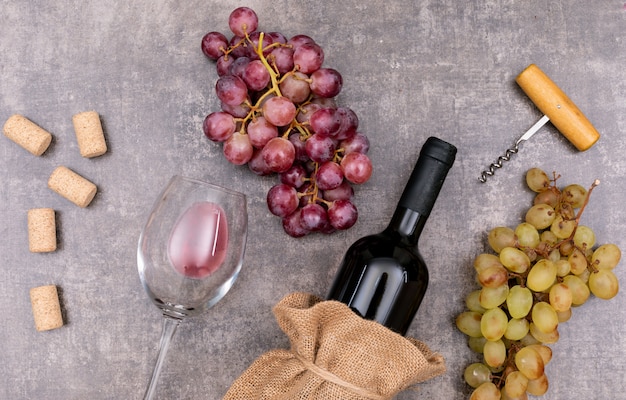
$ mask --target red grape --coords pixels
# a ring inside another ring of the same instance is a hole
[[[308,138],[305,144],[306,153],[310,159],[316,162],[321,163],[332,160],[334,158],[336,147],[335,143],[332,138],[319,134],[315,134]]]
[[[277,184],[268,191],[267,200],[268,207],[271,213],[280,217],[285,217],[292,213],[298,208],[299,202],[298,195],[296,189],[286,184]]]
[[[297,111],[294,103],[285,97],[281,96],[277,96],[269,99],[263,105],[262,110],[263,114],[269,122],[276,126],[285,126],[290,124],[296,116]]]
[[[232,106],[238,105],[244,102],[247,98],[248,92],[245,82],[237,76],[230,75],[226,75],[219,78],[216,84],[216,94],[221,101]]]
[[[311,76],[311,91],[317,95],[326,98],[331,98],[336,96],[341,91],[343,83],[342,77],[338,71],[330,68],[323,68],[314,71]]]
[[[354,152],[366,154],[368,153],[370,144],[368,138],[364,134],[357,132],[351,137],[340,142],[339,147],[343,150],[344,154],[348,154]]]
[[[310,117],[309,122],[312,131],[319,135],[330,136],[335,136],[340,129],[342,121],[335,108],[321,108],[313,113]]]
[[[213,141],[222,142],[228,139],[235,132],[236,126],[234,118],[229,114],[220,110],[219,112],[213,112],[206,117],[203,123],[203,129],[206,136]]]
[[[228,23],[231,30],[234,34],[238,36],[243,37],[257,30],[258,24],[258,18],[255,12],[251,9],[247,7],[239,7],[232,12],[229,17]]]
[[[346,139],[350,137],[356,133],[359,123],[358,117],[352,109],[344,107],[337,108],[337,113],[341,119],[341,127],[337,135],[337,139],[342,140]]]
[[[268,122],[265,118],[261,116],[250,122],[247,127],[247,132],[250,139],[251,144],[255,147],[260,149],[266,145],[268,141],[278,136],[278,129],[273,125]]]
[[[300,164],[295,164],[285,172],[279,174],[281,182],[295,188],[299,188],[306,182],[307,172],[305,168]]]
[[[312,231],[318,231],[324,228],[329,225],[328,216],[326,209],[319,204],[315,203],[310,203],[303,207],[300,212],[300,221],[301,225],[305,230]]]
[[[258,49],[260,37],[260,32],[255,32],[249,36],[251,43],[249,46],[249,57],[254,60],[259,60],[260,56],[256,52]],[[264,35],[262,45],[262,55],[266,56],[270,54],[272,50],[271,46],[273,42],[272,38],[268,35]]]
[[[295,149],[292,143],[287,139],[281,137],[277,137],[268,141],[266,145],[262,148],[263,159],[267,165],[272,171],[280,173],[288,170],[293,164],[295,160]]]
[[[322,66],[324,59],[324,53],[321,47],[314,43],[305,43],[295,48],[293,57],[294,63],[300,72],[307,74],[310,74],[317,70]]]
[[[367,155],[361,153],[353,152],[345,155],[341,162],[341,167],[346,179],[351,182],[357,184],[361,184],[367,181],[371,176],[373,167],[371,161]]]
[[[222,33],[216,32],[209,32],[203,37],[201,45],[201,49],[206,56],[212,60],[215,61],[225,54],[224,52],[228,47],[228,40]]]
[[[253,148],[249,140],[248,135],[242,134],[236,131],[229,139],[224,142],[223,152],[226,159],[233,164],[238,165],[246,164],[251,158],[253,154]]]
[[[301,215],[300,208],[288,216],[283,218],[282,223],[284,229],[287,234],[291,236],[296,238],[305,236],[310,232],[303,227],[301,220]]]
[[[308,76],[300,72],[295,72],[295,73],[287,75],[285,77],[279,85],[280,90],[283,96],[287,98],[294,103],[300,103],[305,101],[310,96],[310,89],[308,81],[307,83]]]
[[[358,218],[358,211],[352,202],[348,200],[337,200],[328,208],[328,215],[330,224],[335,228],[339,230],[344,230],[353,226],[356,222]]]
[[[328,190],[337,188],[343,181],[344,175],[341,168],[337,163],[330,161],[321,164],[319,168],[315,177],[316,182],[319,188],[323,190]]]
[[[259,149],[254,149],[253,154],[251,158],[248,162],[248,166],[251,171],[257,175],[262,176],[268,175],[272,173],[272,172],[263,159],[262,155],[262,151]]]
[[[352,200],[354,194],[354,190],[351,184],[348,181],[344,180],[337,188],[326,190],[323,193],[323,197],[326,201],[347,200]]]
[[[260,91],[266,88],[270,81],[270,75],[268,71],[265,67],[260,60],[253,60],[246,65],[242,77],[248,88],[253,91]]]
[[[218,76],[223,76],[229,74],[231,65],[234,63],[235,59],[233,56],[226,56],[224,55],[217,59],[216,64],[216,70],[218,74]]]
[[[277,69],[280,74],[286,74],[294,69],[294,64],[293,57],[294,49],[287,47],[277,47],[273,49],[268,58],[268,62],[270,59]]]

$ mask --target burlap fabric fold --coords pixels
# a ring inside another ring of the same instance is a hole
[[[421,341],[404,337],[391,331],[378,323],[360,318],[344,304],[336,301],[325,301],[306,293],[293,293],[285,297],[274,307],[273,311],[279,325],[289,338],[291,345],[290,350],[282,349],[271,350],[259,357],[233,384],[225,396],[224,400],[290,400],[294,399],[321,400],[376,400],[391,399],[401,391],[445,372],[445,364],[442,356],[433,352]]]

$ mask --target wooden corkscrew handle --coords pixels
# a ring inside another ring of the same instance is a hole
[[[591,123],[580,110],[567,96],[540,68],[533,64],[531,64],[517,76],[516,81],[526,94],[533,102],[550,120],[553,125],[580,151],[584,151],[590,148],[599,139],[600,135]]]

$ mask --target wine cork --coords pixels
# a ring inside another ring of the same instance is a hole
[[[88,206],[94,197],[97,191],[96,185],[78,174],[63,166],[58,166],[52,173],[48,181],[49,188],[72,202],[78,206],[83,208]]]
[[[73,115],[73,124],[81,156],[88,158],[96,157],[106,153],[107,147],[99,115],[96,111],[87,111]]]
[[[45,331],[58,328],[63,326],[63,321],[57,288],[55,285],[47,285],[30,289],[30,296],[36,331]]]
[[[45,252],[51,252],[55,251],[57,247],[56,228],[55,211],[50,208],[38,208],[36,209],[30,209],[27,214],[28,226],[29,250],[34,253]]]
[[[50,144],[53,136],[48,132],[20,114],[14,114],[5,123],[3,129],[4,135],[31,153],[36,156],[40,156],[46,151]]]

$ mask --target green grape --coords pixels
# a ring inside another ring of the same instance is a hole
[[[519,341],[522,346],[527,346],[537,344],[543,344],[533,336],[532,333],[529,332],[526,336]]]
[[[607,300],[616,296],[619,291],[619,283],[617,278],[611,269],[601,269],[596,272],[590,273],[588,285],[590,290],[596,297]]]
[[[503,266],[498,256],[492,254],[482,253],[477,256],[474,260],[473,265],[477,273],[487,268],[495,265],[498,266]]]
[[[522,251],[516,248],[512,247],[504,247],[500,253],[499,258],[501,263],[509,270],[516,273],[523,273],[527,271],[530,266],[530,260],[528,256]]]
[[[619,262],[621,258],[621,252],[618,246],[614,244],[604,244],[596,249],[593,253],[591,258],[591,262],[596,268],[601,269],[612,269],[616,267]]]
[[[504,284],[508,281],[508,272],[503,266],[499,265],[494,265],[483,269],[478,273],[477,278],[481,286],[493,288],[498,287]]]
[[[500,253],[501,250],[505,247],[514,247],[516,243],[516,239],[514,231],[508,227],[497,227],[490,230],[488,236],[488,242],[490,246],[496,253]]]
[[[587,269],[588,265],[587,259],[583,253],[578,249],[576,247],[569,256],[568,261],[570,264],[570,269],[571,273],[575,275],[579,275],[583,273]]]
[[[565,259],[561,259],[557,261],[556,260],[555,264],[557,268],[557,276],[559,277],[563,277],[567,275],[571,272],[571,265],[568,260]]]
[[[532,168],[527,171],[526,176],[526,182],[528,187],[533,191],[538,193],[544,191],[550,187],[551,182],[549,177],[544,171],[539,168]]]
[[[518,371],[513,371],[507,375],[505,380],[504,391],[508,396],[513,398],[517,398],[525,394],[527,390],[528,383],[528,379],[522,372]]]
[[[556,217],[556,213],[553,207],[547,204],[538,204],[531,207],[527,212],[525,216],[525,221],[530,224],[534,226],[536,229],[541,230],[550,227]]]
[[[544,364],[540,354],[532,348],[526,347],[522,347],[515,355],[514,361],[517,368],[520,372],[530,380],[539,379],[544,373]]]
[[[561,241],[558,247],[559,251],[562,256],[568,256],[572,253],[575,248],[574,244],[572,240],[565,240]]]
[[[540,239],[541,241],[549,244],[549,245],[553,245],[557,243],[559,239],[549,230],[543,230],[540,235]]]
[[[479,301],[481,306],[487,310],[495,308],[499,306],[506,301],[509,291],[508,283],[495,288],[483,287],[479,296]]]
[[[587,195],[587,190],[579,184],[572,184],[565,187],[562,191],[562,200],[570,204],[575,208],[579,208],[583,206]]]
[[[554,220],[550,227],[551,232],[559,239],[566,239],[570,237],[574,231],[576,227],[576,221],[572,219],[564,219],[562,215],[557,215]]]
[[[471,337],[482,337],[481,328],[481,324],[482,314],[474,311],[465,311],[458,315],[455,322],[458,329],[463,333]]]
[[[558,331],[558,328],[551,332],[545,333],[538,329],[535,324],[531,322],[530,325],[530,333],[539,343],[544,344],[552,344],[558,342],[560,335]]]
[[[535,197],[533,201],[533,205],[545,204],[551,206],[552,208],[556,208],[559,202],[560,196],[560,192],[555,188],[551,188],[549,189],[538,193]]]
[[[508,319],[506,313],[501,309],[496,307],[488,310],[482,315],[480,326],[481,332],[483,337],[490,341],[496,341],[501,339],[507,329],[508,323]]]
[[[581,274],[577,275],[582,281],[588,284],[589,277],[591,273],[591,272],[589,268],[586,268]]]
[[[560,324],[563,323],[567,322],[571,317],[572,315],[572,310],[571,308],[569,309],[561,312],[557,312],[558,319]]]
[[[482,384],[486,382],[490,382],[492,377],[491,371],[485,364],[481,363],[473,363],[466,367],[464,374],[464,379],[471,387],[476,388]]]
[[[518,225],[515,230],[515,235],[517,236],[519,245],[523,247],[534,248],[538,246],[540,242],[539,233],[536,228],[532,224],[524,222]]]
[[[538,378],[533,380],[529,380],[527,388],[528,393],[534,396],[541,396],[546,393],[549,387],[549,383],[546,375],[545,374]]]
[[[484,346],[483,353],[484,359],[486,364],[491,367],[496,368],[502,366],[506,360],[507,352],[505,344],[501,339],[496,341],[487,341]]]
[[[500,391],[493,382],[485,382],[473,391],[471,395],[469,400],[501,400],[501,395]]]
[[[487,341],[484,337],[480,336],[482,337],[469,337],[468,340],[468,347],[473,351],[477,353],[482,354],[483,353],[484,345]]]
[[[590,291],[586,283],[579,278],[578,276],[574,275],[568,275],[563,278],[563,283],[568,286],[572,294],[572,306],[580,306],[586,302],[590,295]]]
[[[480,290],[474,290],[467,296],[465,302],[466,306],[470,311],[474,311],[478,312],[482,314],[486,311],[480,304],[479,298],[480,294]]]
[[[509,292],[507,296],[506,303],[509,314],[514,318],[525,318],[531,310],[533,303],[533,297],[532,293],[528,288],[517,285],[510,288]]]
[[[552,286],[556,279],[557,273],[556,265],[551,261],[547,259],[542,259],[537,262],[530,270],[527,276],[526,284],[531,291],[539,292],[543,292]]]
[[[537,302],[533,307],[531,313],[531,317],[534,324],[542,333],[549,333],[554,331],[558,326],[558,317],[555,310],[549,303],[545,302]]]
[[[590,249],[594,246],[596,241],[595,234],[592,229],[586,226],[579,225],[576,230],[573,239],[575,245],[580,248]]]
[[[528,396],[527,393],[525,393],[521,396],[517,397],[509,397],[505,390],[502,390],[501,393],[501,400],[528,400]]]
[[[507,328],[504,334],[504,337],[509,340],[515,341],[520,340],[528,334],[529,330],[529,321],[523,317],[518,319],[514,318],[508,321]]]
[[[552,349],[549,347],[545,345],[539,344],[534,344],[526,346],[533,349],[539,353],[544,363],[544,366],[548,364],[551,361],[552,357]]]
[[[554,309],[557,313],[566,311],[570,309],[572,304],[572,294],[568,286],[563,283],[558,283],[553,285],[550,289],[549,294],[549,303]]]

